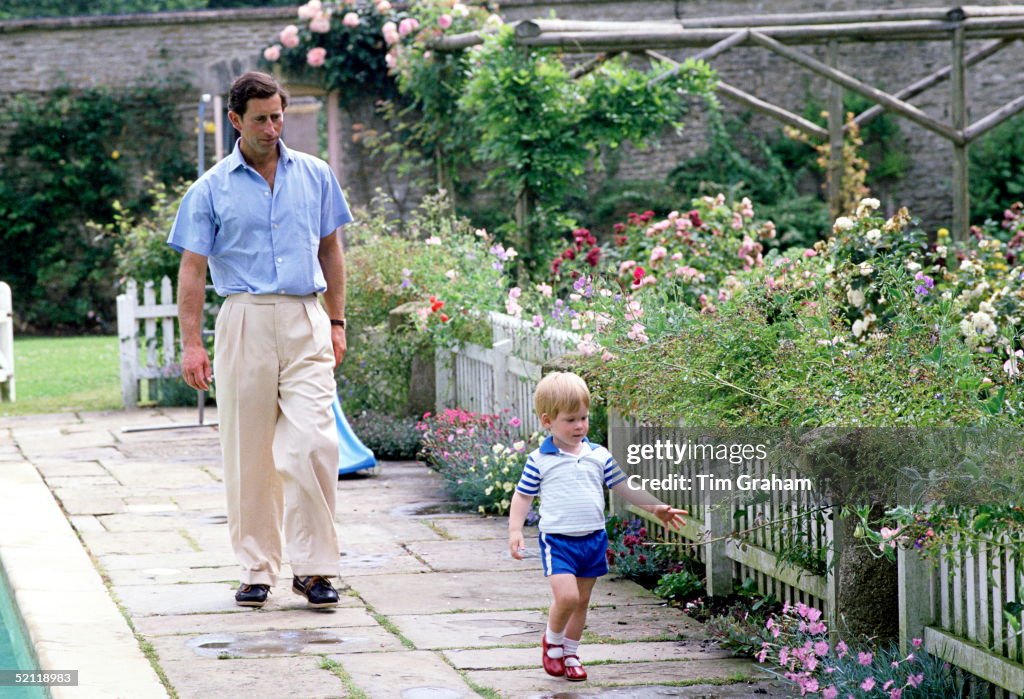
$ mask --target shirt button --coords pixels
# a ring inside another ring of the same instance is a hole
[[[283,262],[283,258],[282,257],[278,257],[277,260],[278,263],[282,263]]]
[[[265,191],[264,194],[266,196],[270,196],[270,192],[269,191]]]

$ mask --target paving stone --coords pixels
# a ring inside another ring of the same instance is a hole
[[[51,478],[71,476],[110,476],[99,462],[86,462],[64,459],[35,459],[33,463],[42,476],[49,482]]]
[[[112,584],[119,586],[124,585],[166,585],[221,582],[236,583],[239,577],[239,569],[237,565],[187,568],[160,567],[124,570],[108,570],[107,574]]]
[[[103,515],[96,518],[107,532],[178,531],[189,518],[182,517],[180,511],[174,510],[159,511],[144,513],[133,512],[110,515]],[[130,510],[131,506],[125,505]]]
[[[432,530],[423,522],[411,520],[396,520],[380,519],[371,523],[361,522],[352,522],[336,517],[337,528],[342,550],[348,542],[357,543],[372,543],[376,542],[403,543],[415,541],[429,541],[440,540],[442,537]]]
[[[247,610],[236,605],[234,599],[234,585],[225,583],[198,583],[179,585],[114,585],[112,589],[132,617],[141,617],[155,615],[171,615],[222,612],[243,612]]]
[[[236,633],[241,632],[298,629],[320,629],[377,626],[377,621],[360,606],[337,608],[328,614],[294,610],[254,609],[245,614],[196,614],[141,617],[134,621],[137,632],[147,637],[193,634],[199,629],[206,633]]]
[[[142,553],[152,551],[159,551],[169,553],[182,553],[195,550],[189,541],[177,531],[170,531],[160,532],[83,532],[82,537],[91,552],[95,555],[123,554]]]
[[[613,685],[642,685],[650,682],[652,678],[668,684],[685,682],[704,683],[709,681],[729,679],[740,681],[748,679],[760,681],[767,677],[750,659],[726,659],[597,664],[587,665],[588,686]],[[566,680],[548,676],[538,664],[535,668],[520,670],[469,671],[466,677],[474,683],[500,692],[502,696],[520,698],[538,692],[566,690]]]
[[[201,467],[189,464],[163,464],[158,468],[154,468],[148,465],[129,462],[121,465],[107,464],[107,470],[121,483],[127,486],[136,486],[152,487],[156,485],[165,489],[193,485],[209,485],[217,482]]]
[[[596,661],[631,662],[670,660],[723,659],[733,657],[730,652],[722,649],[712,641],[663,641],[659,642],[642,642],[619,644],[582,644],[580,650],[581,656],[587,663]],[[453,649],[443,651],[443,655],[458,669],[473,670],[487,670],[532,667],[540,662],[539,637],[536,646],[528,648]]]
[[[504,541],[508,540],[507,525],[507,518],[490,518],[457,516],[455,517],[434,518],[435,524],[456,539],[474,540],[497,539]],[[535,541],[537,537],[536,528],[527,528],[524,533],[527,541]]]
[[[391,543],[367,544],[368,543],[352,544],[343,541],[341,548],[340,569],[342,577],[403,573],[420,573],[430,571],[430,567],[422,562],[400,545]]]
[[[65,512],[70,515],[100,515],[124,512],[124,502],[117,496],[99,496],[75,495],[66,490],[60,494],[54,493]]]
[[[187,553],[176,553],[121,554],[117,553],[97,555],[97,559],[106,571],[123,570],[132,570],[154,568],[184,568],[217,567],[230,562],[225,560],[222,554],[204,551],[196,552],[190,549]]]
[[[504,572],[500,575],[486,572],[451,573],[431,573],[420,575],[367,576],[353,580],[353,587],[380,612],[386,614],[427,614],[466,610],[509,609],[547,607],[550,598],[549,586],[537,571],[524,570],[520,572]],[[660,600],[633,583],[624,582],[616,584],[607,584],[592,599],[594,604],[608,605],[617,604],[659,604]],[[416,595],[404,594],[411,589],[418,590]]]
[[[73,515],[68,518],[77,532],[104,532],[106,530],[100,521],[96,516],[88,515]]]
[[[409,550],[421,557],[436,571],[519,571],[532,569],[541,570],[540,558],[534,558],[521,561],[512,558],[508,551],[506,539],[487,539],[485,540],[466,540],[423,542],[411,542],[408,546]]]
[[[232,657],[275,657],[282,656],[340,654],[399,651],[404,647],[396,637],[379,626],[356,627],[327,629],[319,628],[268,630],[245,632],[218,632],[186,635],[153,637],[151,641],[161,660],[186,660],[197,657],[216,658],[226,655]]]
[[[211,658],[192,658],[185,660],[161,662],[161,666],[180,699],[269,699],[273,698],[334,699],[348,695],[344,683],[330,671],[321,668],[321,659],[302,656],[272,658],[219,660]]]
[[[425,651],[402,652],[349,655],[333,655],[328,657],[340,663],[346,672],[369,699],[395,699],[399,697],[406,699],[476,699],[477,695],[466,683],[458,673],[443,661],[437,654]]]

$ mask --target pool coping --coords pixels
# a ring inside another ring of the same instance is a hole
[[[50,687],[52,699],[167,699],[168,693],[141,648],[133,631],[115,603],[72,527],[34,465],[26,461],[1,461],[0,466],[0,560],[10,584],[12,597],[23,621],[41,671],[79,670],[79,687]]]

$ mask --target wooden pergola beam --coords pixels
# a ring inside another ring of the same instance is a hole
[[[830,66],[798,50],[786,46],[775,40],[756,31],[752,31],[750,39],[754,43],[813,72],[846,88],[876,102],[956,144],[964,142],[964,134],[926,114],[919,109]]]
[[[907,100],[920,94],[937,84],[949,78],[953,70],[953,65],[951,64],[936,71],[893,94],[896,99]],[[990,42],[964,57],[964,66],[969,67],[975,65],[1013,43],[1012,39],[1001,39]],[[876,104],[858,115],[854,120],[859,127],[876,118],[884,112],[885,108]]]
[[[997,109],[968,127],[964,131],[965,138],[968,143],[972,142],[1003,122],[1024,110],[1024,94],[1003,106]]]
[[[588,61],[572,69],[569,73],[569,78],[575,80],[593,71],[612,58],[619,55],[619,51],[615,53],[600,53],[596,56]]]
[[[722,40],[708,48],[701,51],[692,57],[696,60],[708,60],[727,51],[732,48],[743,43],[749,39],[749,30],[743,29]],[[675,75],[681,70],[682,64],[675,61],[670,61],[676,65],[668,71],[652,79],[648,83],[648,87],[655,85]],[[672,60],[660,54],[656,55],[663,60]],[[648,51],[648,55],[655,55],[654,51]]]

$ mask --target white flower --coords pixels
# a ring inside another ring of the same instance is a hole
[[[1003,364],[1003,369],[1011,380],[1022,373],[1019,367],[1019,358],[1024,357],[1024,350],[1019,349],[1014,352],[1007,346],[1007,352],[1009,355],[1009,359]]]
[[[307,20],[311,19],[320,12],[322,5],[321,0],[311,0],[298,8],[298,19]]]
[[[860,290],[852,288],[848,290],[847,297],[851,305],[858,308],[864,305],[865,301],[865,294]]]
[[[833,230],[841,232],[851,230],[855,224],[853,220],[845,216],[841,216],[835,220]]]
[[[430,245],[441,245],[441,238],[438,236],[431,236],[425,240],[425,244]]]
[[[875,198],[865,198],[860,201],[856,210],[856,215],[858,218],[877,210],[880,206],[880,201]]]
[[[449,269],[445,274],[445,275],[450,281],[454,281],[458,275],[457,271],[453,269]]]
[[[858,269],[861,276],[867,276],[873,273],[874,269],[870,262],[864,261],[858,265]]]
[[[941,257],[945,257],[947,255],[948,249],[945,245],[940,245],[936,247],[936,254]]]
[[[465,4],[456,2],[452,7],[452,14],[456,17],[464,17],[468,16],[469,12],[468,8]]]
[[[881,231],[876,228],[868,231],[865,235],[866,240],[871,243],[876,243],[880,240],[881,236]]]
[[[984,313],[992,317],[994,317],[998,315],[996,311],[990,302],[983,301],[979,305],[979,310]]]
[[[920,270],[922,266],[918,263],[913,261],[908,261],[905,265],[909,272],[916,272]]]
[[[867,324],[863,319],[859,319],[853,322],[852,331],[854,336],[859,338],[867,329]]]

